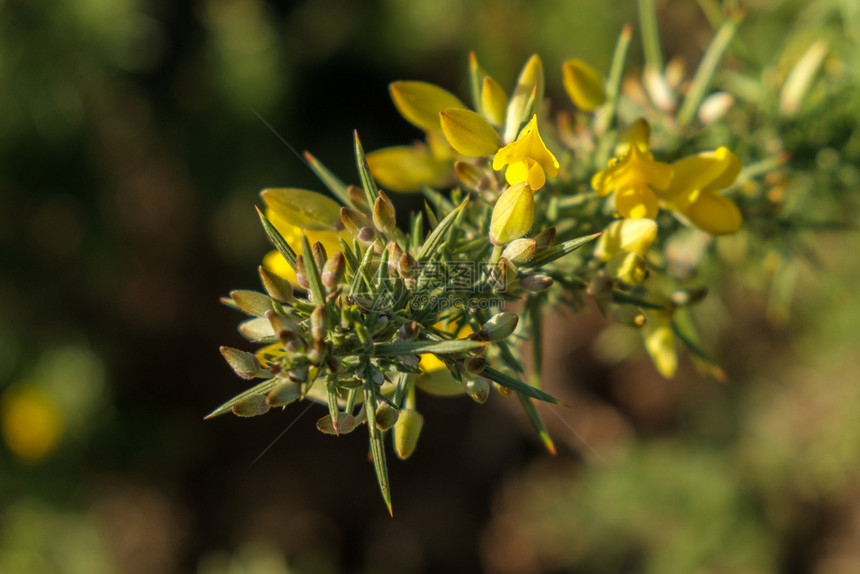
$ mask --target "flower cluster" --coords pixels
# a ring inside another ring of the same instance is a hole
[[[541,319],[554,305],[595,306],[626,328],[640,330],[644,348],[661,374],[672,378],[678,367],[679,340],[698,364],[717,377],[723,373],[701,349],[687,310],[705,297],[708,285],[695,283],[695,268],[704,260],[701,248],[692,261],[678,259],[676,245],[694,235],[696,245],[712,244],[715,237],[736,232],[743,227],[742,206],[730,195],[746,175],[740,160],[725,145],[701,149],[670,110],[643,113],[651,122],[628,112],[638,108],[620,88],[629,30],[621,36],[608,80],[582,60],[567,60],[560,71],[570,102],[553,119],[546,113],[543,63],[536,54],[527,61],[509,93],[471,55],[469,71],[472,96],[470,105],[441,87],[418,81],[393,82],[389,95],[400,114],[422,132],[424,142],[365,153],[356,133],[357,186],[346,184],[309,153],[305,158],[332,196],[293,188],[264,190],[261,221],[275,248],[259,269],[264,292],[234,291],[224,302],[249,315],[239,331],[262,347],[254,352],[222,347],[223,356],[239,376],[262,381],[215,410],[210,416],[231,412],[250,417],[303,400],[317,401],[329,410],[316,424],[321,432],[340,435],[366,423],[375,470],[384,500],[391,507],[384,438],[391,435],[395,455],[405,460],[415,448],[424,420],[418,410],[418,390],[444,395],[464,394],[482,404],[495,388],[500,395],[517,397],[549,452],[555,449],[533,401],[560,403],[540,388]],[[396,210],[394,193],[421,193],[427,209],[404,218]],[[519,355],[526,339],[532,350],[532,370],[528,374]]]

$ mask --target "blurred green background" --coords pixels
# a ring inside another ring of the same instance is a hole
[[[0,573],[18,574],[559,572],[852,574],[860,571],[860,306],[855,292],[860,280],[856,233],[802,232],[782,262],[742,261],[724,271],[724,286],[704,310],[709,346],[730,376],[725,385],[700,376],[686,360],[677,379],[665,382],[643,356],[617,362],[609,351],[624,343],[596,313],[560,316],[548,325],[547,389],[574,406],[541,409],[561,448],[554,458],[543,452],[521,412],[497,395],[481,408],[465,399],[419,398],[427,422],[415,457],[391,467],[395,519],[386,516],[360,434],[334,439],[316,432],[310,412],[256,460],[304,407],[247,421],[229,417],[203,422],[201,417],[243,387],[217,353],[220,344],[242,347],[236,315],[217,301],[233,288],[257,288],[256,266],[268,247],[253,208],[262,187],[322,187],[269,126],[299,151],[310,150],[345,180],[355,181],[351,134],[357,128],[368,151],[421,137],[388,101],[387,83],[400,79],[427,79],[466,97],[468,50],[506,87],[533,51],[544,57],[550,96],[561,102],[560,62],[577,56],[606,73],[617,34],[625,23],[637,24],[636,3],[563,0],[314,0],[283,2],[256,0],[75,0],[34,2],[5,0],[0,3],[0,410]],[[771,86],[814,40],[826,40],[833,51],[809,110],[795,118],[770,122],[793,155],[784,188],[821,194],[820,215],[857,218],[860,149],[857,45],[860,11],[852,0],[789,1],[742,1],[747,17],[720,83]],[[665,56],[682,56],[691,72],[713,34],[709,19],[722,10],[718,1],[657,1]],[[641,60],[636,31],[627,71],[637,73]],[[730,262],[731,240],[719,245]]]

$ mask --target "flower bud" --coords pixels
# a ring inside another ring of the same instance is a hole
[[[402,460],[408,459],[414,451],[423,426],[423,416],[415,410],[411,409],[403,409],[394,425],[393,432],[393,438],[394,448],[396,456]]]
[[[490,383],[485,377],[476,376],[468,379],[465,383],[466,392],[471,399],[480,404],[484,404],[489,397],[490,389]]]
[[[289,380],[295,382],[299,383],[303,383],[307,381],[309,373],[309,368],[308,364],[302,364],[295,366],[288,371],[288,376]]]
[[[399,328],[397,335],[397,341],[414,341],[417,337],[419,333],[419,327],[417,321],[411,321],[404,324]]]
[[[564,87],[574,104],[583,111],[590,112],[602,104],[606,98],[603,81],[597,71],[581,60],[572,59],[565,62],[562,67]]]
[[[343,278],[345,271],[345,258],[342,252],[337,252],[328,259],[322,268],[321,279],[327,293],[332,293]]]
[[[350,433],[357,427],[355,419],[350,413],[338,412],[336,423],[332,421],[332,417],[328,415],[321,417],[316,424],[317,429],[325,434],[337,435]]]
[[[340,212],[341,220],[344,226],[353,236],[357,236],[362,228],[371,226],[372,224],[369,219],[357,211],[346,207],[341,207]]]
[[[395,241],[391,241],[387,244],[388,256],[388,268],[390,276],[396,276],[398,268],[399,261],[403,254],[403,251]]]
[[[398,270],[400,275],[405,278],[412,278],[418,275],[420,270],[416,260],[412,255],[405,251],[401,256],[398,262]]]
[[[329,357],[331,350],[331,346],[323,340],[313,340],[310,350],[306,354],[307,359],[314,365],[322,365]]]
[[[235,290],[230,293],[230,297],[238,308],[249,315],[258,316],[263,316],[265,312],[272,309],[272,300],[268,295],[254,291],[248,290]]]
[[[254,394],[243,398],[236,402],[232,407],[232,411],[236,416],[243,417],[251,417],[264,414],[270,410],[270,406],[266,401],[266,396],[261,394]]]
[[[482,357],[467,357],[463,362],[463,367],[466,373],[472,375],[476,375],[481,373],[484,369],[486,365],[486,360]]]
[[[704,99],[699,107],[697,114],[700,121],[705,125],[713,124],[723,118],[735,102],[734,96],[728,92],[715,92]]]
[[[643,84],[649,96],[657,108],[664,112],[669,113],[675,110],[677,103],[675,94],[663,74],[655,68],[647,65],[643,73]]]
[[[500,257],[496,264],[491,272],[490,280],[497,292],[504,292],[508,291],[516,279],[517,275],[516,267],[505,257]]]
[[[380,232],[385,233],[389,232],[395,227],[395,210],[392,203],[385,193],[380,190],[373,207],[373,222],[375,226]]]
[[[532,275],[527,275],[521,278],[519,284],[523,290],[531,292],[540,292],[549,288],[553,285],[554,281],[552,278],[544,274],[530,274]]]
[[[295,354],[304,354],[307,349],[307,343],[302,335],[297,332],[287,331],[283,331],[278,334],[278,337],[284,350],[288,353]]]
[[[506,111],[508,103],[507,95],[498,83],[494,79],[489,76],[485,76],[482,84],[481,93],[481,101],[483,112],[490,124],[496,127],[500,127],[504,124]]]
[[[325,264],[328,258],[325,247],[321,242],[317,241],[312,246],[311,250],[315,265],[317,270],[321,270]]]
[[[553,245],[558,231],[554,225],[543,230],[536,236],[534,238],[536,246],[536,251],[539,253],[547,249]]]
[[[358,234],[357,238],[363,245],[368,245],[374,242],[376,238],[376,232],[373,227],[367,226],[369,227],[362,227]]]
[[[292,403],[301,398],[302,394],[300,385],[294,382],[290,381],[281,383],[272,388],[266,396],[266,401],[272,408],[284,407]]]
[[[618,220],[608,225],[598,240],[594,250],[594,255],[598,260],[607,261],[620,251],[631,251],[643,256],[648,252],[656,239],[658,229],[655,220],[644,218],[634,218]]]
[[[307,273],[303,256],[301,255],[297,255],[296,260],[296,280],[299,285],[305,289],[309,289],[309,283],[307,277]]]
[[[261,265],[258,269],[262,284],[270,297],[278,302],[285,303],[293,298],[293,290],[292,286],[289,282],[268,270]]]
[[[537,253],[536,240],[528,238],[519,238],[509,243],[502,252],[502,256],[506,258],[515,265],[520,265],[526,263]]]
[[[447,108],[440,111],[440,121],[443,134],[452,147],[462,155],[473,157],[487,156],[495,153],[499,146],[499,137],[496,131],[480,114],[464,108]]]
[[[618,280],[628,285],[634,286],[640,284],[647,278],[648,272],[648,267],[644,257],[634,252],[619,251],[606,265],[605,271],[608,276]]]
[[[253,379],[261,369],[260,362],[254,354],[244,351],[225,346],[221,346],[219,350],[229,365],[237,375],[245,379]]]
[[[532,226],[534,219],[534,197],[532,191],[527,182],[522,181],[506,189],[498,199],[493,209],[489,232],[490,240],[494,245],[502,246],[526,234]]]
[[[671,300],[674,305],[681,307],[692,305],[697,303],[704,299],[708,292],[707,287],[699,287],[695,288],[676,289],[671,295]]]
[[[369,206],[367,203],[365,192],[361,187],[354,185],[349,185],[347,188],[347,194],[349,199],[356,209],[366,212],[369,211]]]
[[[481,329],[481,333],[485,335],[489,341],[499,341],[504,339],[514,332],[518,323],[519,318],[516,314],[508,312],[500,312],[495,315],[484,324]]]
[[[325,339],[329,326],[329,320],[328,313],[325,307],[321,305],[316,307],[315,307],[310,316],[310,333],[313,341],[321,341]]]
[[[385,431],[394,426],[399,417],[399,411],[387,403],[382,403],[377,407],[375,415],[376,426],[380,431]]]
[[[485,174],[481,169],[470,163],[458,160],[457,160],[454,165],[455,174],[463,185],[471,189],[478,189],[481,185],[482,178],[484,178]]]

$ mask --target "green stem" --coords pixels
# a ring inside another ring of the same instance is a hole
[[[662,73],[663,67],[663,61],[660,43],[660,37],[654,0],[639,0],[638,4],[643,47],[646,65]]]

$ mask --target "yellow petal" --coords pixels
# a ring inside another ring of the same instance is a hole
[[[659,210],[659,202],[657,196],[646,186],[640,186],[620,190],[616,190],[615,200],[616,202],[616,209],[622,217],[629,218],[647,218],[651,219],[655,218]]]
[[[508,104],[508,100],[507,96],[499,84],[490,76],[486,76],[483,81],[481,94],[482,102],[482,106],[484,114],[493,126],[500,127],[504,124],[505,118],[505,112]]]
[[[664,319],[657,318],[654,314],[646,313],[646,322],[642,329],[643,338],[646,349],[658,371],[666,378],[672,378],[677,370],[678,362],[675,347],[674,335],[669,322]]]
[[[510,142],[516,137],[517,130],[526,117],[528,102],[535,93],[533,114],[538,114],[544,95],[544,74],[542,62],[539,56],[535,54],[525,64],[519,76],[512,96],[507,108],[503,141]]]
[[[451,166],[449,161],[437,159],[424,147],[406,146],[396,146],[377,150],[367,154],[366,158],[371,172],[378,184],[385,188],[401,192],[417,192],[422,185],[439,188],[447,186],[451,181]]]
[[[643,256],[649,251],[657,236],[657,224],[653,219],[639,218],[637,219],[623,219],[613,222],[606,228],[595,246],[594,255],[597,259],[606,261],[619,251],[631,251]]]
[[[603,103],[606,98],[602,80],[597,71],[581,60],[572,59],[565,62],[562,67],[564,86],[570,98],[577,107],[585,111],[591,111]]]
[[[714,151],[705,152],[683,158],[671,164],[674,174],[672,182],[663,195],[665,199],[683,211],[692,199],[689,195],[698,190],[712,190],[725,188],[732,184],[741,169],[741,164],[734,154],[725,147],[721,147]]]
[[[697,199],[686,208],[683,212],[697,227],[711,234],[716,235],[731,233],[739,229],[743,222],[743,217],[737,206],[730,198],[708,191],[699,192]]]
[[[469,110],[457,108],[445,108],[440,113],[441,128],[446,138],[453,148],[463,155],[474,157],[486,156],[495,153],[499,146],[499,137],[496,131],[481,115]]]
[[[391,83],[389,89],[393,101],[397,109],[406,120],[418,127],[428,131],[436,131],[440,129],[439,118],[439,112],[445,108],[464,108],[463,103],[455,96],[446,90],[433,84],[419,81],[399,81]]]
[[[261,196],[268,208],[267,215],[274,213],[277,217],[295,227],[308,230],[327,231],[333,231],[340,220],[340,205],[330,197],[308,190],[293,188],[270,188],[262,191]]]
[[[545,146],[538,130],[537,117],[533,116],[529,122],[523,129],[516,140],[500,149],[493,158],[493,169],[500,170],[506,165],[510,165],[530,159],[540,165],[547,177],[555,177],[558,173],[559,165],[557,159]],[[530,170],[532,165],[527,166]]]
[[[503,245],[526,234],[531,227],[534,219],[534,201],[533,192],[526,183],[522,182],[507,189],[499,198],[493,210],[490,226],[490,240],[497,245]]]

